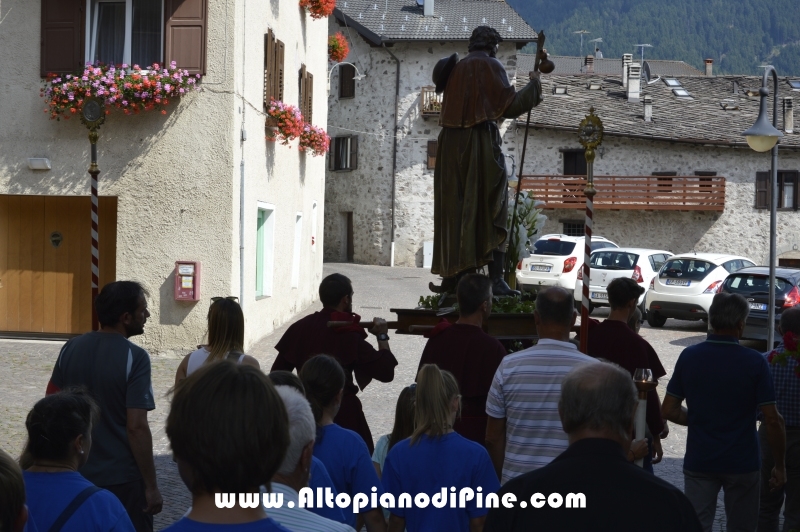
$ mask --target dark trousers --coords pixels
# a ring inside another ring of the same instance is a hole
[[[759,514],[758,528],[759,532],[778,532],[779,516],[781,508],[785,502],[783,531],[787,532],[793,529],[800,529],[800,427],[786,427],[786,459],[787,481],[783,488],[770,492],[769,481],[774,464],[773,455],[766,438],[766,428],[762,425],[759,429],[760,444],[762,457],[761,480],[761,500]]]
[[[152,515],[145,514],[143,510],[147,507],[145,492],[145,485],[143,479],[127,483],[109,486],[100,486],[115,495],[121,502],[125,508],[132,523],[137,532],[153,532],[154,528],[154,519]]]
[[[652,439],[648,437],[647,439],[648,447],[648,451],[647,455],[643,459],[643,469],[646,471],[654,474],[654,468],[652,462],[652,454],[653,452]]]
[[[723,474],[694,472],[684,469],[685,486],[684,491],[696,511],[704,532],[711,532],[717,505],[717,497],[720,489],[724,489],[724,502],[727,521],[727,532],[755,532],[758,524],[760,472],[756,471],[742,474]]]

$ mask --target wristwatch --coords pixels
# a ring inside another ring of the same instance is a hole
[[[387,333],[383,333],[376,335],[377,340],[380,341],[388,341],[390,337],[389,336]]]

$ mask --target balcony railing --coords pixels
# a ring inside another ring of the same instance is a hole
[[[430,86],[426,87],[422,87],[420,98],[420,113],[423,118],[433,117],[437,117],[440,115],[442,106],[442,95],[436,94],[435,87]]]
[[[594,176],[594,184],[597,192],[594,198],[594,209],[619,210],[701,211],[723,211],[725,202],[725,177],[668,176]],[[522,189],[531,191],[536,198],[546,203],[545,209],[580,209],[585,208],[584,190],[587,180],[585,176],[523,175]]]

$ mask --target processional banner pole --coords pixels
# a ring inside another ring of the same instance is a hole
[[[99,330],[99,323],[95,303],[99,290],[99,215],[98,176],[100,172],[97,162],[97,143],[99,136],[98,130],[105,120],[105,111],[104,102],[96,98],[90,97],[85,99],[81,111],[81,120],[89,130],[89,137],[91,149],[91,159],[89,171],[90,177],[91,205],[91,292],[92,324],[92,330]]]

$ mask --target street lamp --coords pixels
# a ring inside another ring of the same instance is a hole
[[[777,259],[776,248],[778,188],[777,176],[778,142],[783,135],[776,127],[778,115],[778,77],[775,68],[770,65],[765,67],[762,82],[762,86],[759,90],[760,100],[760,106],[758,118],[752,127],[742,133],[746,138],[748,144],[755,152],[766,152],[771,150],[771,170],[770,179],[771,187],[770,210],[769,276],[768,327],[767,337],[768,351],[774,348],[775,313],[775,271]],[[772,124],[767,117],[767,99],[769,95],[768,78],[770,74],[773,79],[773,115]]]
[[[348,62],[340,62],[333,65],[328,72],[327,79],[327,89],[328,95],[330,92],[330,87],[331,75],[335,68],[341,65],[348,65],[353,66],[357,74],[353,78],[354,80],[359,81],[365,78],[365,74],[360,74],[356,65],[352,63]]]

